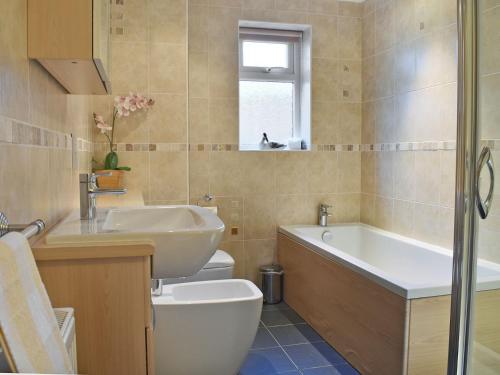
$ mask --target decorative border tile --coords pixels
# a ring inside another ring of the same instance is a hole
[[[0,143],[10,143],[8,144],[48,148],[69,150],[73,150],[73,138],[72,134],[60,132],[39,127],[23,122],[0,116]],[[75,147],[76,151],[93,152],[93,143],[82,138],[75,139]]]
[[[456,141],[426,141],[424,142],[410,142],[388,143],[366,144],[313,144],[311,148],[311,152],[391,152],[414,151],[423,151],[456,150]],[[239,144],[195,144],[173,143],[118,143],[113,146],[114,151],[127,152],[147,152],[152,151],[177,152],[181,151],[202,152],[230,152],[239,151]],[[500,139],[498,140],[484,140],[480,142],[484,146],[488,146],[493,150],[500,150]],[[94,144],[94,150],[99,151],[107,151],[109,144],[100,142]],[[283,150],[291,152],[296,150]],[[0,142],[2,135],[0,132]]]

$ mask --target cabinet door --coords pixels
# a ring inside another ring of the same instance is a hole
[[[107,74],[110,70],[110,0],[93,0],[93,58],[101,78],[105,85],[108,93],[111,91],[109,78]]]

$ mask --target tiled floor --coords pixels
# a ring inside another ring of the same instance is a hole
[[[276,374],[299,375],[354,375],[359,373],[348,364],[344,358],[327,343],[301,318],[289,307],[284,303],[276,305],[264,305],[258,331],[251,350],[245,362],[240,370],[240,375],[272,375]]]

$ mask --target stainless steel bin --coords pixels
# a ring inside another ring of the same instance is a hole
[[[275,265],[264,266],[260,267],[260,271],[262,283],[261,289],[263,294],[264,302],[268,304],[276,304],[282,301],[283,289],[283,277],[284,273],[283,269],[280,265],[274,264]]]

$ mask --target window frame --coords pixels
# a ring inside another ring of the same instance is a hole
[[[238,82],[245,81],[278,82],[282,82],[293,83],[293,112],[292,137],[298,137],[301,133],[301,87],[302,89],[301,74],[302,46],[303,38],[302,31],[288,30],[281,30],[269,28],[251,28],[239,26],[239,77]],[[286,43],[288,46],[288,68],[243,66],[243,43],[247,41],[258,42],[281,43]]]

